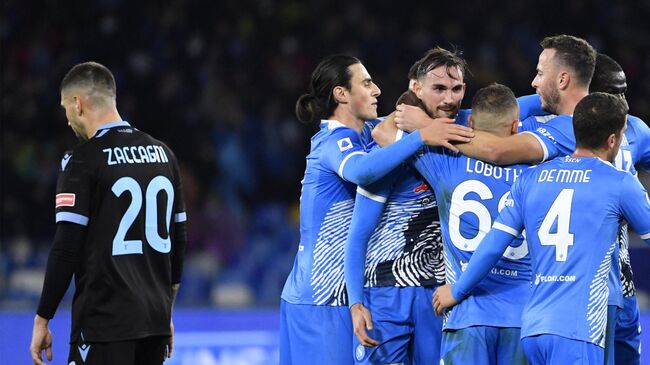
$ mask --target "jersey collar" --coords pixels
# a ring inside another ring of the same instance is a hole
[[[99,127],[97,131],[104,130],[102,129],[107,129],[117,127],[131,126],[130,125],[127,121],[113,121],[115,122],[110,122],[102,125]]]

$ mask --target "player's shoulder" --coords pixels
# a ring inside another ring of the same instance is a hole
[[[647,132],[643,134],[650,132],[650,128],[641,118],[631,115],[627,114],[627,129],[629,130],[633,130],[636,132]]]

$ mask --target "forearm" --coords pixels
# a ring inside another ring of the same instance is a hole
[[[179,222],[174,225],[173,243],[172,245],[173,249],[171,253],[171,267],[172,273],[171,272],[172,284],[180,284],[184,263],[184,259],[187,242],[187,223],[185,222]]]
[[[487,132],[481,131],[476,131],[474,138],[469,142],[454,145],[466,156],[497,165],[508,165],[518,163],[536,163],[541,161],[544,156],[542,148],[532,135],[521,134],[505,137],[497,136]]]
[[[384,207],[384,203],[370,199],[359,192],[359,187],[355,203],[355,207],[347,239],[345,244],[344,263],[344,267],[345,279],[349,302],[350,307],[358,303],[363,303],[363,289],[365,278],[365,262],[368,243],[380,219]]]
[[[38,316],[48,320],[53,318],[58,306],[66,291],[74,274],[79,266],[83,243],[87,232],[86,227],[71,223],[58,223],[52,248],[49,255],[47,264],[42,293],[37,311]]]
[[[383,177],[402,163],[424,145],[422,140],[418,131],[417,131],[406,136],[401,140],[387,147],[374,150],[367,154],[363,155],[354,155],[347,161],[343,167],[342,174],[345,180],[352,182],[358,185],[369,185]]]
[[[514,237],[510,234],[497,229],[491,229],[481,242],[478,248],[473,254],[465,270],[456,283],[452,285],[451,290],[453,296],[456,301],[460,301],[464,299],[479,282],[489,273],[491,269],[498,261]]]

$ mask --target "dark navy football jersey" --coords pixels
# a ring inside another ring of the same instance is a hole
[[[101,127],[93,138],[78,145],[62,159],[56,192],[56,221],[76,223],[88,227],[80,265],[75,274],[76,291],[73,303],[71,341],[76,341],[81,335],[85,341],[110,341],[125,340],[157,335],[169,335],[172,300],[171,256],[174,252],[174,222],[183,222],[186,218],[179,168],[173,152],[163,143],[121,121],[107,124]]]

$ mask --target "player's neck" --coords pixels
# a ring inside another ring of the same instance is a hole
[[[606,150],[598,149],[597,150],[578,147],[577,147],[572,155],[572,157],[596,157],[601,159],[604,161],[608,161],[608,155]]]
[[[575,108],[579,101],[587,95],[588,95],[588,91],[579,87],[578,89],[567,90],[565,94],[560,102],[559,107],[557,111],[560,115],[573,115]]]
[[[96,133],[98,129],[107,124],[113,122],[119,121],[123,120],[116,109],[111,109],[100,113],[89,121],[87,131],[86,130],[88,139],[92,138]]]
[[[342,110],[342,108],[337,108],[334,112],[330,119],[336,120],[348,127],[354,129],[359,133],[360,133],[364,125],[364,121],[357,118],[346,110]]]

